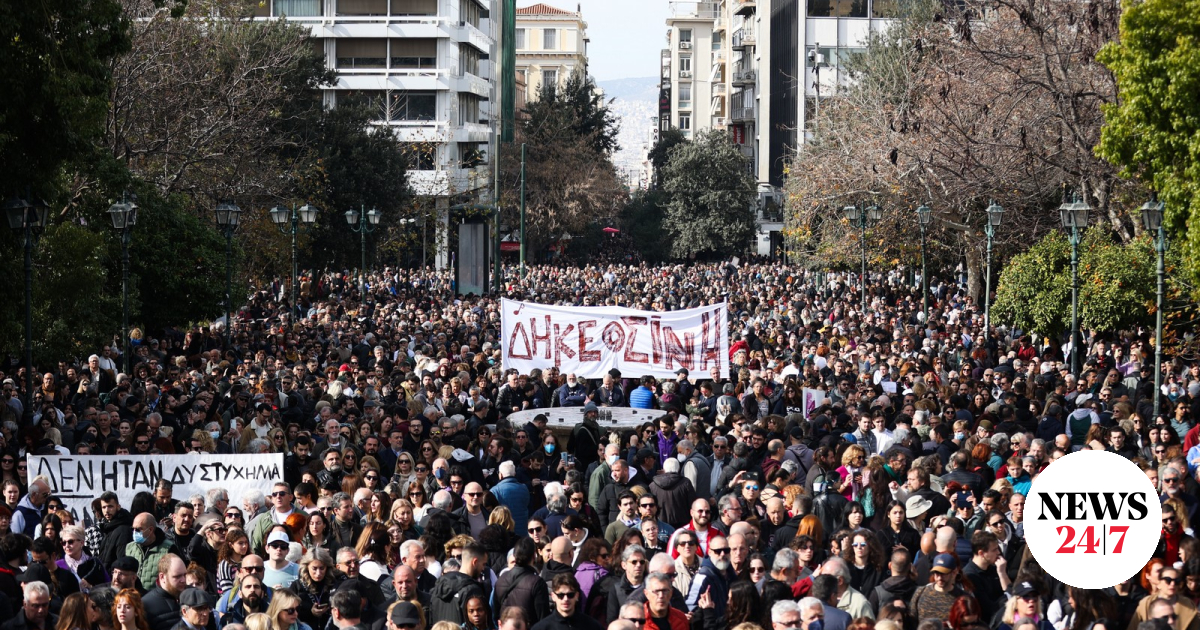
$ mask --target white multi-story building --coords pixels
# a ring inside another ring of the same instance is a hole
[[[587,50],[589,39],[586,33],[587,24],[583,19],[580,7],[574,12],[557,8],[544,3],[516,9],[516,73],[525,79],[525,101],[535,101],[544,83],[552,83],[560,88],[576,69],[587,74]]]
[[[662,51],[662,66],[660,90],[660,131],[675,126],[691,139],[698,131],[710,128],[713,116],[721,113],[713,111],[714,86],[723,84],[719,66],[714,66],[714,52],[722,49],[721,41],[713,38],[717,5],[711,2],[672,2],[672,16],[667,19],[667,34],[668,48]]]
[[[329,108],[349,102],[366,103],[377,111],[376,124],[392,128],[410,156],[409,179],[418,196],[434,198],[442,225],[448,221],[450,198],[470,193],[490,198],[493,115],[498,115],[498,68],[493,61],[499,58],[500,1],[496,0],[261,0],[254,16],[260,19],[282,18],[309,27],[317,46],[324,52],[327,67],[336,71],[336,84],[324,90],[323,99]],[[439,266],[447,264],[445,253],[439,252]]]

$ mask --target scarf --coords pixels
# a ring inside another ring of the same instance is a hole
[[[64,555],[63,560],[69,570],[77,577],[79,577],[78,572],[79,567],[90,558],[86,553],[80,555],[79,561],[73,559],[68,555]]]

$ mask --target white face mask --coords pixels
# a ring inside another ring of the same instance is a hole
[[[682,463],[686,461],[688,456],[685,454],[679,453],[676,457],[679,462]]]
[[[619,459],[619,455],[611,455],[606,458],[607,463],[610,467]]]

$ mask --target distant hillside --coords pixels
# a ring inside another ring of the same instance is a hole
[[[659,79],[655,77],[645,77],[643,78],[629,78],[598,82],[598,86],[603,90],[608,97],[634,101],[656,101],[658,96],[658,90],[657,86]]]
[[[620,120],[620,132],[617,138],[621,148],[614,156],[614,163],[627,178],[632,178],[639,170],[644,151],[648,149],[650,134],[654,127],[658,98],[658,77],[643,77],[598,82],[598,86],[604,91],[606,99],[614,99],[610,107]]]

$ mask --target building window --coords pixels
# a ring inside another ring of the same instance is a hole
[[[542,86],[544,90],[548,86],[555,88],[557,88],[557,79],[558,73],[556,69],[554,70],[542,70]]]
[[[391,0],[391,15],[396,16],[402,16],[417,15],[422,16],[437,15],[438,11],[437,4],[439,0]]]
[[[390,91],[389,96],[388,119],[392,121],[422,122],[433,121],[436,117],[436,108],[437,96],[435,92],[401,91]]]
[[[336,43],[336,54],[337,68],[342,69],[381,68],[387,68],[387,39],[338,39]]]
[[[558,49],[558,34],[557,29],[547,28],[549,29],[543,29],[543,50],[552,51]]]
[[[868,17],[868,0],[811,0],[808,5],[808,17]]]
[[[337,0],[337,15],[360,16],[386,16],[388,13],[388,4],[387,0]]]
[[[692,57],[689,55],[679,55],[679,69],[681,73],[685,72],[689,73],[692,72]]]
[[[274,16],[301,17],[313,17],[322,16],[322,8],[323,0],[274,0]]]
[[[433,69],[437,67],[436,61],[437,55],[437,40],[430,38],[395,38],[390,40],[391,52],[391,67],[395,69]]]
[[[693,41],[693,31],[690,29],[679,29],[679,40],[682,44],[683,42],[690,43]]]
[[[480,122],[480,99],[472,94],[464,93],[458,93],[458,110],[459,118],[458,123],[460,126],[468,124],[476,124]]]
[[[434,170],[437,168],[436,159],[437,150],[435,146],[427,143],[401,143],[401,151],[406,159],[408,168],[411,170],[423,171]]]
[[[459,65],[460,73],[478,75],[479,73],[479,63],[481,55],[478,50],[467,44],[459,44]]]
[[[687,109],[691,107],[692,95],[692,88],[691,84],[680,84],[678,92],[678,107],[681,109]]]
[[[516,29],[515,48],[519,50],[523,50],[526,49],[526,29]]]
[[[679,123],[678,128],[683,131],[691,131],[691,115],[681,113],[679,116]]]
[[[460,0],[460,19],[463,23],[470,24],[478,28],[480,23],[481,15],[481,9],[475,0]]]

